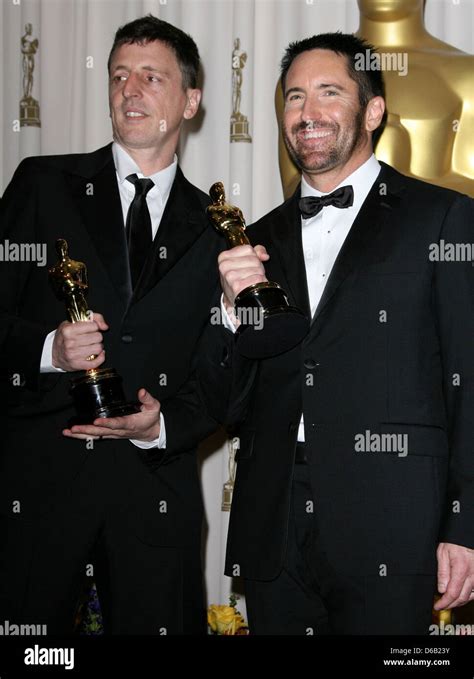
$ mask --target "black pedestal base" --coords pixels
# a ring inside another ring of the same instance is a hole
[[[115,369],[99,369],[88,371],[82,376],[72,380],[71,392],[76,410],[76,415],[72,417],[68,425],[81,424],[92,424],[95,419],[100,418],[118,417],[140,412],[140,405],[135,402],[126,402],[122,384],[122,379]]]
[[[243,290],[237,297],[235,301],[235,312],[240,321],[240,325],[237,331],[237,349],[243,356],[253,359],[267,358],[288,351],[302,341],[309,329],[309,319],[296,307],[291,305],[285,292],[277,283],[258,283]]]

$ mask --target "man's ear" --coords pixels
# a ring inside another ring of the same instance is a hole
[[[365,125],[367,131],[372,132],[379,127],[382,121],[385,110],[385,102],[382,96],[379,96],[374,97],[368,102],[365,115]]]
[[[187,103],[183,116],[185,119],[189,119],[193,118],[196,114],[198,110],[202,94],[200,89],[194,89],[188,88],[186,92]]]

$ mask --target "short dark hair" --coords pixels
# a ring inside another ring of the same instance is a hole
[[[281,63],[281,82],[283,93],[285,95],[285,82],[288,71],[295,58],[304,52],[316,49],[329,50],[346,57],[348,74],[358,85],[359,100],[361,107],[365,109],[370,99],[376,96],[385,97],[385,86],[381,69],[372,70],[368,68],[360,70],[356,68],[356,58],[362,54],[365,62],[366,53],[369,57],[375,50],[374,46],[362,39],[352,34],[346,34],[339,32],[315,35],[300,41],[292,42],[286,50]]]
[[[200,62],[199,52],[196,44],[190,36],[171,24],[149,14],[141,18],[137,19],[122,26],[117,30],[109,56],[107,66],[109,73],[112,57],[116,49],[125,44],[144,44],[155,41],[161,41],[170,47],[175,53],[182,75],[182,84],[184,90],[197,87]]]

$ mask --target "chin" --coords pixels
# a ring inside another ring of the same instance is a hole
[[[305,169],[316,171],[327,168],[331,163],[330,158],[326,157],[312,153],[304,156],[300,156],[298,161],[301,167]]]
[[[127,134],[120,137],[121,142],[125,145],[130,148],[145,148],[150,146],[149,140],[139,136],[131,134]]]

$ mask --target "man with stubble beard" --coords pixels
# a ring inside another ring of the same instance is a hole
[[[458,244],[473,242],[473,201],[466,196],[405,177],[375,158],[372,137],[381,124],[385,108],[382,72],[356,68],[358,58],[374,48],[354,36],[338,33],[315,36],[289,45],[280,67],[284,101],[283,130],[287,148],[303,175],[294,196],[247,229],[252,246],[239,246],[218,256],[227,328],[209,328],[209,349],[198,370],[213,416],[235,427],[240,446],[228,541],[226,573],[244,576],[250,628],[253,634],[427,634],[436,588],[442,595],[435,608],[453,608],[474,599],[474,459],[472,448],[474,425],[474,311],[474,276],[470,261],[444,261],[431,255],[442,241]],[[233,332],[238,324],[232,308],[236,296],[244,287],[267,279],[280,283],[312,321],[306,338],[294,349],[256,363],[241,357]]]

